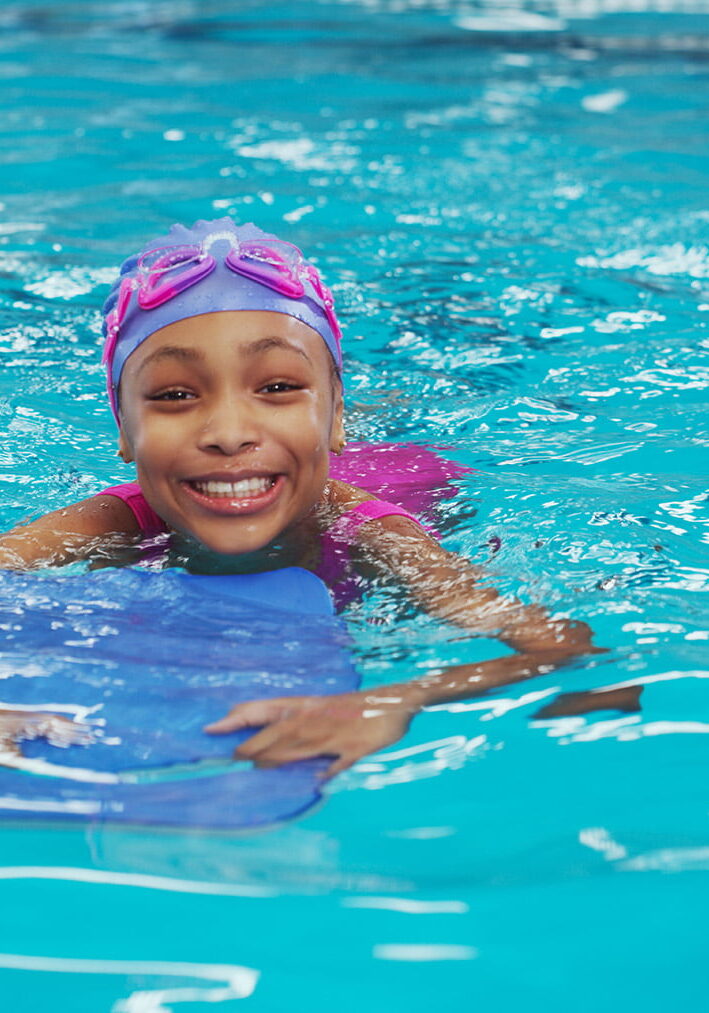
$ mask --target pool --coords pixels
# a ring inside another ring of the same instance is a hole
[[[99,365],[99,307],[119,256],[170,222],[227,213],[291,235],[317,258],[342,307],[346,331],[348,434],[355,440],[431,443],[474,470],[439,523],[446,544],[489,566],[499,586],[590,623],[610,653],[489,697],[433,709],[417,718],[405,739],[336,779],[320,805],[274,829],[238,835],[5,826],[0,843],[0,988],[12,1013],[156,1013],[160,1010],[423,1011],[440,1002],[500,1010],[663,1010],[706,1005],[705,909],[709,848],[706,796],[707,668],[707,321],[709,313],[709,207],[706,186],[709,10],[704,0],[325,1],[296,4],[186,0],[10,3],[0,11],[0,307],[0,519],[4,527],[131,477],[118,458]],[[414,614],[390,624],[384,599],[374,595],[346,616],[357,667],[366,686],[392,682],[483,649]],[[643,686],[641,712],[534,719],[559,692],[627,684]]]

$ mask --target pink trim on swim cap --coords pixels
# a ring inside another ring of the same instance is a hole
[[[296,298],[279,292],[256,280],[237,274],[225,265],[225,258],[231,247],[226,233],[233,234],[237,241],[278,241],[278,237],[264,232],[253,224],[236,225],[229,217],[211,221],[199,220],[190,228],[175,223],[167,234],[150,241],[140,252],[125,261],[103,307],[104,356],[112,411],[118,423],[117,393],[123,368],[130,355],[153,333],[177,321],[208,313],[235,310],[256,310],[276,312],[294,317],[312,328],[323,338],[339,372],[342,366],[339,326],[335,329],[330,322],[335,313],[328,316],[321,291],[306,278],[303,283],[303,295]],[[210,274],[153,309],[144,309],[138,304],[138,291],[124,285],[125,312],[118,334],[108,335],[107,318],[118,305],[122,282],[139,278],[138,262],[141,256],[151,251],[165,247],[200,246],[211,236],[217,236],[208,250],[216,260],[216,266]]]

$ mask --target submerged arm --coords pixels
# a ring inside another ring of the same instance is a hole
[[[45,515],[35,521],[19,526],[0,536],[0,570],[25,570],[65,564],[88,557],[93,549],[110,536],[116,539],[135,532],[137,525],[129,508],[116,497],[97,496]],[[46,738],[54,745],[85,744],[92,740],[90,729],[84,724],[50,712],[14,710],[11,704],[2,703],[0,707],[0,766],[22,767],[24,762],[20,746],[22,739]]]
[[[396,578],[405,588],[412,599],[425,611],[473,634],[495,638],[521,654],[554,657],[559,661],[599,650],[591,645],[592,630],[583,622],[552,616],[540,605],[525,605],[511,595],[504,595],[491,585],[488,574],[465,559],[446,550],[411,521],[400,517],[389,517],[368,534],[369,547],[374,553],[380,569]]]
[[[427,612],[474,634],[495,638],[515,650],[515,654],[483,662],[451,666],[431,671],[420,679],[397,685],[396,690],[413,709],[475,696],[500,687],[552,671],[579,656],[604,652],[591,643],[592,631],[586,623],[552,616],[540,605],[525,605],[511,595],[503,595],[490,584],[485,573],[461,557],[447,551],[410,521],[393,516],[370,535],[382,565],[403,583],[412,599]]]

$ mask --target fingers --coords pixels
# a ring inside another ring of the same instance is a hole
[[[330,758],[332,754],[324,754],[306,746],[298,747],[285,745],[281,748],[274,749],[261,756],[253,757],[245,757],[240,753],[236,754],[239,759],[247,759],[252,761],[255,768],[268,769],[277,768],[300,761],[313,760],[320,758]]]
[[[93,731],[88,725],[81,722],[77,722],[58,716],[53,715],[38,724],[38,734],[46,738],[51,745],[62,748],[66,748],[71,745],[88,745],[96,740]]]
[[[80,721],[74,721],[69,718],[55,714],[40,712],[11,712],[0,716],[0,741],[5,749],[12,749],[19,754],[20,751],[16,744],[24,740],[44,738],[52,745],[62,748],[75,744],[86,745],[94,741],[95,736],[90,726]]]
[[[72,745],[87,745],[96,740],[91,727],[81,722],[75,721],[62,716],[50,714],[31,714],[18,730],[16,737],[20,739],[29,740],[39,738],[45,738],[50,745],[61,748],[66,748]]]
[[[272,768],[306,759],[327,758],[333,761],[326,771],[319,775],[325,780],[346,769],[370,751],[369,747],[347,745],[337,736],[314,731],[310,734],[306,728],[293,727],[288,723],[280,723],[266,728],[250,738],[236,749],[234,754],[237,759],[252,761],[257,768]]]
[[[283,722],[276,722],[254,735],[237,747],[234,754],[238,759],[249,760],[259,767],[273,767],[298,760],[313,757],[326,752],[326,748],[322,742],[313,740],[310,735],[302,734],[303,729],[294,728]]]
[[[296,717],[274,722],[249,738],[236,749],[234,754],[237,759],[252,761],[256,767],[268,768],[325,755],[335,757],[340,753],[330,734],[322,729],[309,727]]]
[[[323,780],[328,780],[347,769],[360,759],[361,755],[358,753],[349,754],[343,753],[333,762],[321,776]]]
[[[267,725],[282,718],[287,709],[289,700],[280,698],[271,700],[259,700],[237,705],[230,710],[226,716],[205,726],[204,731],[210,734],[225,734],[247,728]]]

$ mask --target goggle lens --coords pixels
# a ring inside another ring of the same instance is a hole
[[[275,240],[267,245],[259,242],[246,242],[231,250],[225,260],[226,265],[234,272],[257,281],[289,297],[300,298],[304,293],[304,287],[299,277],[303,270],[303,259],[299,249],[285,242]]]
[[[147,276],[158,274],[164,274],[172,270],[184,268],[202,259],[207,255],[198,247],[193,245],[188,246],[168,247],[155,249],[147,252],[141,256],[138,262],[138,267],[141,273]]]

